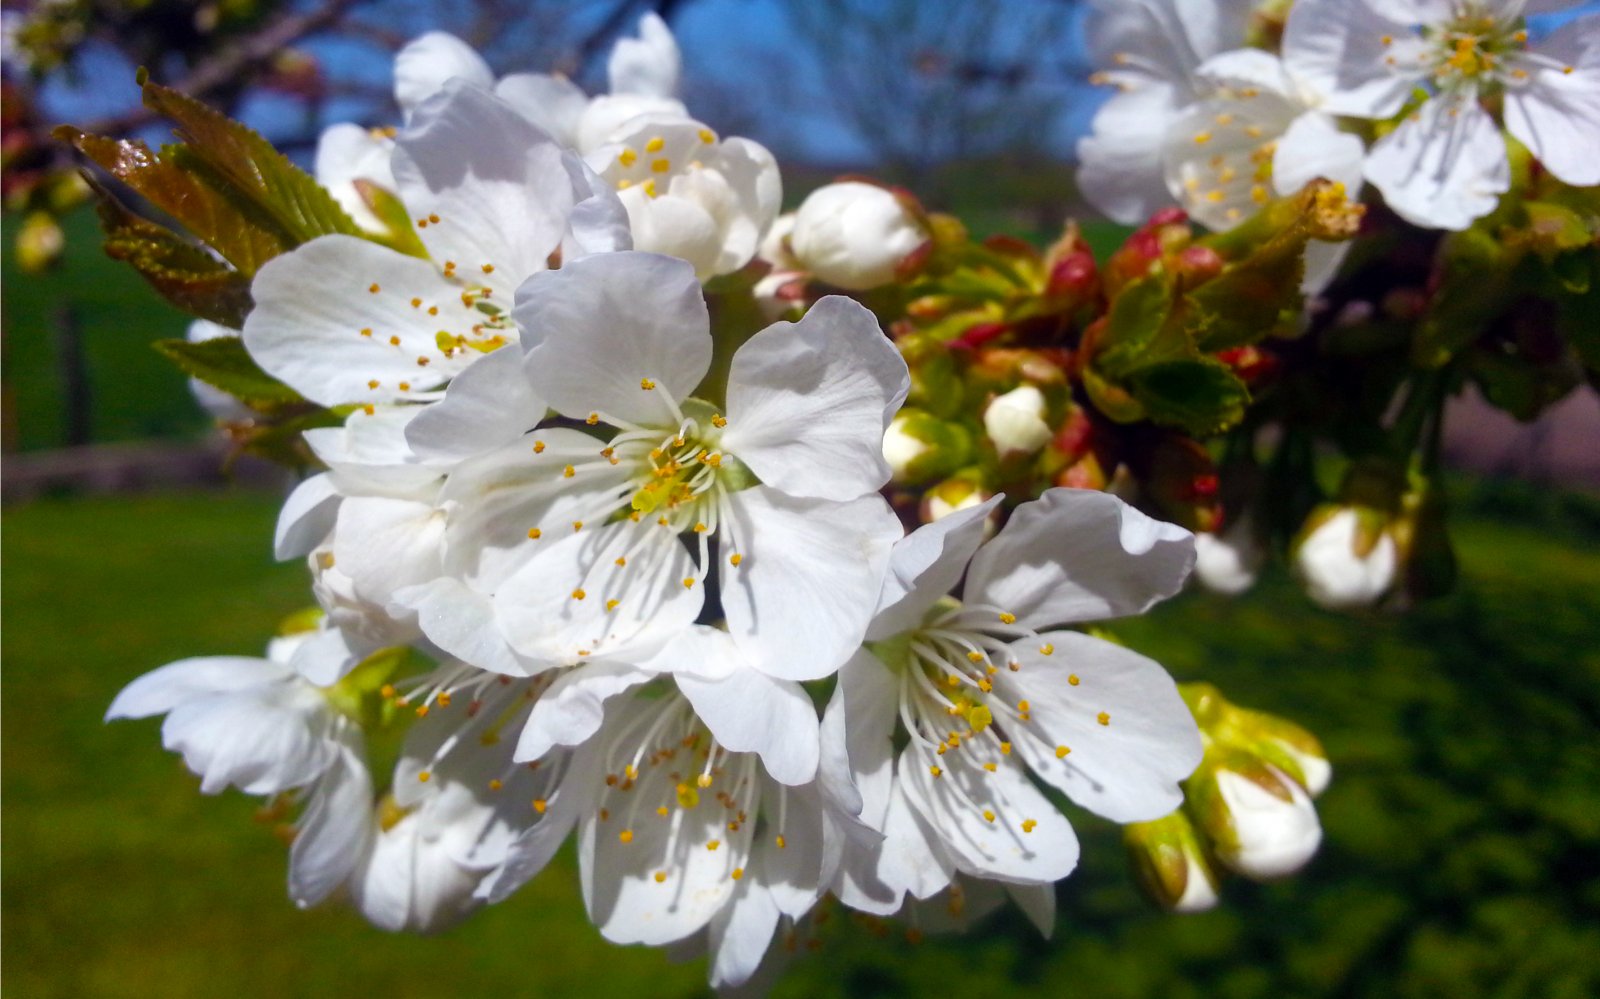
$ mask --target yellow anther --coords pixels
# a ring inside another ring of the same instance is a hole
[[[735,553],[730,556],[729,562],[732,566],[736,567],[740,565],[742,561],[742,554]]]
[[[540,454],[546,449],[546,445],[543,441],[535,440],[533,447],[533,452],[536,454]]]
[[[368,288],[369,292],[374,294],[378,293],[381,289],[380,285],[375,282],[370,284]]]
[[[399,337],[393,334],[388,340],[389,344],[394,346],[398,346],[401,341]]]
[[[630,147],[626,147],[618,154],[618,161],[624,167],[630,167],[637,161],[638,155],[636,151]]]
[[[1021,826],[1023,833],[1031,833],[1038,823],[1033,819],[1027,819],[1022,822]]]
[[[1097,716],[1097,722],[1103,726],[1108,726],[1111,718],[1107,712],[1102,711]]]
[[[731,878],[736,881],[742,879],[744,873],[743,868],[734,868],[731,873]]]
[[[1234,116],[1230,113],[1221,113],[1216,115],[1214,121],[1219,126],[1227,126],[1233,122]]]
[[[1062,745],[1058,745],[1055,750],[1055,754],[1058,759],[1062,759],[1069,755],[1071,751],[1069,747]]]
[[[1081,678],[1076,674],[1069,674],[1068,681],[1069,685],[1074,686],[1078,686],[1081,682]]]
[[[636,779],[638,775],[638,770],[632,763],[625,766],[623,773],[625,777],[630,781]]]
[[[1054,647],[1053,643],[1046,643],[1039,648],[1039,652],[1043,655],[1047,656],[1052,655],[1054,651]]]
[[[495,268],[493,264],[489,263],[486,263],[480,266],[483,274],[490,274],[494,272]],[[487,290],[485,292],[485,297],[489,296]]]
[[[450,706],[452,699],[451,693],[447,691],[441,691],[437,696],[436,701],[439,707],[446,708]]]
[[[600,420],[599,414],[595,412],[591,412],[586,419],[586,423],[591,426],[597,425]]]
[[[619,567],[625,567],[627,563],[626,557],[619,557],[615,560],[614,564]]]
[[[573,590],[571,594],[572,599],[578,600],[582,600],[586,598],[586,592],[581,588]]]
[[[1212,137],[1211,133],[1207,131],[1203,131],[1193,135],[1193,141],[1198,145],[1202,145],[1208,143]]]
[[[986,678],[979,678],[977,681],[978,688],[985,693],[991,692],[993,688],[992,682]]]
[[[671,168],[671,163],[669,159],[665,157],[652,161],[651,167],[652,172],[660,174],[669,172]]]
[[[360,332],[361,336],[370,338],[373,334],[373,330],[370,328],[363,328]]]
[[[646,377],[641,379],[640,384],[641,389],[647,391],[653,390],[656,386],[656,383],[652,380]]]
[[[1252,124],[1245,127],[1244,130],[1247,135],[1252,138],[1260,138],[1264,133],[1261,126]]]
[[[618,833],[619,841],[624,844],[632,843],[633,838],[633,833],[631,829],[624,829]]]
[[[720,845],[720,840],[716,839],[712,839],[705,844],[708,851],[716,851]]]
[[[503,783],[498,779],[492,779],[488,782],[488,786],[491,791],[498,791],[502,789]]]
[[[1205,195],[1207,201],[1214,203],[1219,203],[1225,199],[1225,192],[1220,189],[1216,189],[1209,192]]]
[[[715,428],[724,428],[727,424],[727,419],[719,414],[714,414],[711,418],[711,422]]]
[[[974,650],[967,653],[967,658],[974,663],[981,663],[985,658],[982,652]],[[952,680],[956,679],[953,675]]]
[[[671,813],[667,806],[663,805],[664,806],[658,806],[656,810],[658,816],[665,818]]]
[[[375,415],[375,407],[371,404],[363,404],[362,407],[364,414],[370,416]]]
[[[658,152],[664,148],[665,142],[664,138],[660,136],[656,136],[649,139],[644,146],[645,151],[652,154]]]
[[[940,777],[942,774],[942,770],[938,765],[930,766],[930,772],[933,777]]]
[[[697,777],[696,783],[701,788],[707,788],[711,786],[713,782],[713,776],[710,774],[702,774]]]
[[[983,769],[988,772],[993,773],[997,771],[997,764],[991,761],[992,762],[986,762],[982,764]]]
[[[403,392],[409,392],[411,387],[409,382],[403,381],[398,383],[398,389]]]
[[[693,527],[693,533],[703,533],[708,530],[708,526],[702,522],[697,522]]]
[[[414,308],[419,308],[422,303],[422,299],[417,297],[413,297],[410,301],[411,306]]]
[[[614,611],[620,604],[620,600],[613,598],[606,601],[606,607],[607,611]]]
[[[424,770],[417,774],[419,782],[425,783],[429,781],[431,777],[431,772]]]
[[[999,615],[999,619],[1002,623],[1007,625],[1014,624],[1016,620],[1016,616],[1014,614],[1007,612],[1001,612]]]
[[[698,132],[698,136],[703,143],[708,144],[713,144],[716,138],[713,132],[708,129],[702,129]]]
[[[785,838],[782,834],[778,834],[775,838],[775,843],[777,847],[781,849],[786,848],[786,842]]]
[[[540,528],[535,527],[528,530],[527,535],[528,539],[537,540],[542,536],[542,532]]]
[[[376,390],[379,386],[379,380],[373,379],[368,381],[367,385],[369,389]]]
[[[1268,192],[1264,185],[1256,184],[1250,188],[1250,198],[1256,203],[1264,203],[1268,198]]]
[[[544,814],[548,806],[547,800],[542,798],[532,799],[532,808],[539,814]]]
[[[649,198],[654,198],[658,196],[657,186],[653,178],[643,183],[642,188]]]
[[[1012,747],[1010,742],[1000,742],[1000,748],[1003,755],[1009,755]]]
[[[996,816],[993,810],[985,809],[982,814],[986,821],[992,823],[996,820]]]
[[[380,696],[386,699],[390,699],[394,697],[396,693],[395,687],[391,684],[385,683],[380,689]]]
[[[687,589],[691,589],[695,581],[692,577],[685,577],[682,581],[683,586]]]
[[[575,532],[581,531],[584,525],[584,521],[578,520],[572,522],[572,527]]]
[[[421,705],[415,709],[415,713],[418,718],[426,717],[430,710],[428,705]]]
[[[1031,710],[1030,702],[1025,699],[1019,701],[1017,707],[1019,712],[1026,713]]]
[[[563,473],[563,477],[570,478],[575,476],[575,466],[569,464],[564,467]]]

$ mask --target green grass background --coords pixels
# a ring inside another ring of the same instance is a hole
[[[1297,717],[1326,739],[1336,778],[1321,803],[1327,836],[1323,852],[1301,876],[1272,887],[1230,883],[1222,910],[1188,918],[1153,913],[1131,887],[1113,830],[1084,816],[1085,864],[1058,889],[1062,910],[1054,942],[1041,941],[1014,913],[1002,913],[968,937],[882,938],[848,918],[830,919],[821,951],[800,958],[776,990],[777,996],[1210,996],[1589,997],[1600,993],[1600,758],[1593,739],[1600,712],[1600,514],[1594,502],[1530,490],[1473,491],[1457,524],[1465,579],[1460,593],[1405,616],[1339,617],[1310,608],[1288,580],[1272,577],[1249,599],[1232,602],[1192,593],[1117,631],[1183,678],[1209,678],[1242,702]],[[256,653],[280,617],[306,600],[301,567],[272,564],[267,550],[274,498],[235,492],[45,502],[6,510],[3,581],[4,991],[17,996],[388,995],[692,996],[703,992],[701,964],[671,965],[661,953],[604,944],[585,921],[569,855],[510,901],[437,938],[385,936],[337,905],[299,913],[284,898],[284,852],[242,794],[202,797],[176,757],[161,751],[156,721],[100,723],[119,686],[148,669],[187,654]]]

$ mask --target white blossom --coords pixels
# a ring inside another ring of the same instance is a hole
[[[827,184],[808,195],[796,213],[788,247],[801,267],[826,283],[849,290],[866,290],[893,282],[900,265],[929,240],[929,233],[897,194],[876,185],[855,181]]]

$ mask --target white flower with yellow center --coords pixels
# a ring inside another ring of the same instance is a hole
[[[1382,191],[1389,206],[1409,221],[1422,226],[1459,230],[1491,211],[1510,184],[1508,157],[1499,127],[1481,101],[1503,99],[1505,127],[1559,179],[1579,187],[1600,182],[1600,17],[1575,18],[1535,48],[1521,22],[1526,0],[1435,0],[1397,7],[1368,0],[1302,0],[1292,7],[1284,35],[1283,58],[1290,71],[1325,95],[1324,111],[1379,120],[1396,115],[1420,88],[1430,96],[1372,148],[1364,175]]]
[[[628,247],[625,213],[613,193],[567,151],[496,98],[456,80],[422,104],[396,141],[392,164],[397,189],[429,257],[413,257],[364,239],[341,235],[323,236],[266,263],[251,285],[255,305],[242,330],[246,348],[263,368],[316,403],[332,406],[433,400],[439,388],[487,353],[519,339],[507,312],[516,288],[529,275],[549,268],[551,258]]]
[[[735,726],[749,739],[739,750],[722,741],[702,716],[706,711],[728,723],[740,709],[736,690],[717,690],[728,678],[686,680],[680,674],[676,688],[617,698],[607,706],[605,723],[597,735],[577,751],[544,825],[525,838],[489,894],[494,901],[510,893],[543,865],[570,827],[577,826],[582,891],[591,918],[606,938],[618,943],[671,944],[706,930],[718,984],[738,984],[755,971],[782,917],[800,919],[819,899],[838,854],[825,839],[823,810],[815,785],[793,786],[775,779],[769,765],[792,766],[793,756],[783,748],[793,731],[816,730],[815,710],[795,683],[786,706],[767,712],[775,702],[761,700],[747,707],[755,719]],[[720,633],[704,629],[712,646]],[[814,770],[816,746],[812,741],[810,763]]]
[[[162,728],[164,746],[182,754],[189,769],[201,777],[201,791],[213,795],[231,784],[248,794],[274,796],[295,793],[305,798],[290,857],[289,892],[296,903],[305,907],[322,901],[342,884],[357,864],[368,833],[372,790],[361,729],[336,707],[330,689],[310,682],[289,665],[305,639],[298,636],[272,642],[266,658],[222,656],[180,660],[137,678],[119,693],[107,712],[106,720],[166,715]]]
[[[880,451],[884,428],[908,389],[907,369],[869,311],[844,298],[823,299],[798,323],[776,323],[749,339],[731,359],[724,405],[690,397],[709,370],[713,348],[705,299],[690,265],[673,257],[631,252],[594,255],[533,277],[520,290],[514,316],[528,334],[523,374],[532,391],[561,417],[531,431],[522,411],[479,423],[476,432],[508,443],[452,472],[440,496],[446,513],[447,583],[418,592],[420,625],[433,641],[486,669],[507,658],[482,649],[497,637],[530,667],[507,667],[509,673],[603,659],[638,664],[694,622],[714,572],[729,631],[755,668],[779,679],[808,680],[832,673],[862,637],[899,522],[877,491],[889,475]],[[453,386],[444,404],[491,413],[496,403],[470,381]],[[459,634],[459,622],[471,620],[472,635]]]
[[[1094,116],[1091,133],[1077,142],[1078,184],[1085,198],[1109,218],[1127,224],[1136,224],[1171,202],[1163,175],[1161,151],[1179,113],[1204,95],[1195,73],[1202,62],[1220,53],[1241,47],[1255,0],[1094,0],[1088,24],[1088,48],[1101,68],[1091,79],[1118,89]]]
[[[707,126],[686,117],[652,114],[634,118],[613,132],[608,142],[587,155],[587,162],[616,189],[628,212],[635,248],[678,256],[691,262],[701,280],[737,270],[752,260],[781,206],[781,180],[775,159],[762,145],[739,137],[721,139]]]
[[[991,502],[922,527],[897,546],[868,643],[840,673],[840,684],[824,722],[824,770],[846,758],[850,775],[834,782],[859,790],[862,822],[884,834],[881,846],[849,851],[835,891],[851,906],[888,914],[909,894],[923,899],[947,887],[956,872],[1021,884],[1047,884],[1071,872],[1079,851],[1069,822],[1032,782],[1040,779],[1090,810],[1120,823],[1159,817],[1183,801],[1178,785],[1202,758],[1199,731],[1169,676],[1158,664],[1134,652],[1063,626],[1139,613],[1180,589],[1195,557],[1188,531],[1150,519],[1105,493],[1055,488],[1017,510],[1004,530],[980,546]],[[966,572],[960,602],[944,596]]]

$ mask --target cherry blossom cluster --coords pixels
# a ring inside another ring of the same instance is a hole
[[[740,985],[757,972],[779,927],[803,921],[823,896],[882,917],[930,902],[958,914],[1002,889],[1048,933],[1057,883],[1075,868],[1079,849],[1064,801],[1121,824],[1172,813],[1204,749],[1194,716],[1163,667],[1082,627],[1142,612],[1181,588],[1195,559],[1192,536],[1100,491],[1053,489],[1017,507],[997,530],[998,495],[908,532],[881,492],[891,474],[884,436],[909,391],[908,367],[872,312],[844,295],[825,295],[762,329],[713,319],[702,282],[746,267],[772,230],[780,193],[775,163],[756,143],[717,136],[676,102],[677,45],[653,16],[610,57],[611,93],[591,98],[558,77],[491,74],[473,51],[447,35],[426,35],[400,53],[395,75],[406,122],[395,130],[330,129],[318,153],[318,178],[377,239],[327,234],[270,260],[255,276],[241,342],[257,365],[308,400],[348,416],[303,435],[320,467],[285,500],[274,541],[279,558],[306,560],[317,606],[258,658],[188,658],[136,679],[114,701],[109,718],[165,716],[161,736],[212,793],[228,787],[268,797],[293,826],[288,891],[302,907],[340,896],[382,928],[435,931],[519,889],[575,836],[585,906],[607,940],[704,950],[714,986]],[[892,194],[868,185],[838,185],[777,237],[798,267],[850,289],[886,279],[926,237]],[[408,225],[401,243],[383,213],[398,204]]]

